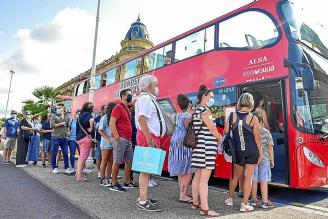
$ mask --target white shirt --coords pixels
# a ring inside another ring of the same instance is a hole
[[[146,121],[149,129],[151,133],[155,135],[157,137],[162,137],[165,135],[166,131],[166,126],[162,113],[154,95],[147,93],[141,93],[137,99],[135,106],[135,118],[136,126],[140,131],[141,129],[138,120],[139,116],[142,115],[146,117]],[[162,131],[162,136],[160,136],[160,123],[155,105],[155,103],[159,111],[160,117],[161,117],[163,130]],[[152,100],[153,98],[154,102]]]

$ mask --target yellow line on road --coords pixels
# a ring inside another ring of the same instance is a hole
[[[288,204],[290,205],[300,207],[301,207],[313,210],[321,211],[327,213],[328,213],[328,208],[323,207],[319,206],[311,205],[312,204],[307,204],[295,202],[292,202]]]

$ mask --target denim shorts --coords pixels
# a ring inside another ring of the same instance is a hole
[[[262,159],[262,160],[256,167],[254,171],[253,180],[253,181],[262,182],[267,182],[271,181],[271,173],[270,162],[271,161]]]
[[[49,153],[51,151],[52,141],[52,140],[47,139],[43,139],[43,152],[45,153]]]
[[[99,160],[103,159],[101,157],[101,153],[100,144],[98,141],[97,143],[93,150],[94,159]]]

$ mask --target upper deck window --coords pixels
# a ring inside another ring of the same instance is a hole
[[[151,71],[158,68],[162,67],[166,65],[171,64],[172,54],[172,44],[170,44],[156,50],[149,53],[144,56],[144,62],[143,71],[146,72]]]
[[[116,75],[116,68],[115,68],[113,69],[112,69],[108,71],[107,71],[106,75],[107,73],[107,79],[106,86],[109,85],[113,84],[115,83]]]
[[[127,79],[135,76],[140,74],[141,72],[141,64],[142,58],[140,57],[121,65],[121,80]]]
[[[207,51],[213,50],[214,48],[214,35],[215,31],[214,26],[212,26],[194,33],[184,38],[177,41],[176,43],[175,60],[179,61],[187,58],[190,57],[201,54]]]
[[[259,49],[275,43],[279,36],[279,33],[272,19],[267,15],[261,12],[257,11],[247,11],[232,17],[219,23],[219,39],[218,43],[220,48],[230,48],[255,49]]]
[[[97,75],[95,78],[95,89],[100,89],[102,84],[102,75]]]

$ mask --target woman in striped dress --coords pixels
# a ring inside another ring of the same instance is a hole
[[[192,104],[188,97],[184,95],[178,95],[177,100],[179,107],[183,112],[177,116],[177,125],[171,139],[169,152],[168,163],[168,169],[171,176],[178,176],[178,178],[180,189],[180,193],[179,202],[188,203],[192,204],[192,198],[188,194],[190,185],[194,171],[191,167],[191,163],[192,149],[188,148],[183,145],[183,141],[185,136],[187,127],[191,121],[192,114],[191,107],[192,109]]]
[[[217,212],[209,210],[208,201],[208,181],[211,175],[212,170],[215,168],[215,163],[217,151],[217,143],[221,140],[221,136],[218,132],[215,125],[210,111],[208,108],[214,105],[214,96],[212,91],[203,85],[201,85],[197,96],[198,100],[197,106],[193,120],[194,128],[197,135],[198,140],[197,145],[193,150],[192,156],[191,167],[196,169],[195,175],[192,182],[193,205],[192,208],[195,209],[201,208],[200,214],[208,216],[216,216],[220,215]]]

